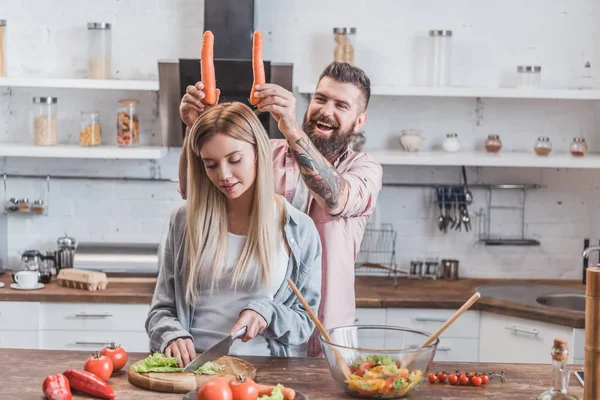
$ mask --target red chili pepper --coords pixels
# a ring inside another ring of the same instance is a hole
[[[64,372],[64,374],[68,379],[72,388],[90,395],[111,400],[115,398],[115,395],[111,387],[105,382],[93,374],[86,371],[69,369]]]
[[[46,397],[50,400],[71,400],[72,396],[68,379],[62,374],[54,374],[46,377],[43,383],[43,391]]]

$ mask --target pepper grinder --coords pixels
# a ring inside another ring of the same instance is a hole
[[[584,400],[595,400],[600,399],[600,268],[596,267],[591,267],[587,269],[586,298],[585,337],[585,350],[584,373],[585,378],[584,393]]]

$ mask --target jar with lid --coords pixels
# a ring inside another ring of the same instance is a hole
[[[29,199],[27,198],[23,198],[18,200],[19,210],[21,212],[30,212],[30,206]]]
[[[552,150],[552,145],[549,138],[547,137],[539,136],[534,146],[534,150],[537,155],[542,156],[546,156],[550,154]]]
[[[400,142],[404,150],[408,152],[418,152],[423,144],[424,139],[422,135],[420,130],[414,129],[407,129],[402,131],[402,134],[400,138]]]
[[[539,88],[541,81],[541,74],[542,66],[531,66],[523,65],[521,66],[517,66],[518,77],[518,81],[517,86],[521,88]]]
[[[460,143],[458,139],[458,135],[455,133],[448,133],[443,143],[443,149],[447,152],[458,152],[460,149]]]
[[[501,149],[502,147],[502,143],[498,135],[488,135],[488,137],[486,140],[485,144],[485,148],[488,153],[498,153]]]
[[[88,30],[88,78],[93,79],[111,79],[111,25],[107,23],[92,22],[87,24]]]
[[[31,208],[30,206],[31,212],[38,214],[44,214],[45,210],[45,208],[43,200],[35,200],[31,206]]]
[[[6,76],[6,54],[5,56],[6,48],[6,29],[7,21],[3,19],[0,19],[0,77]]]
[[[450,86],[451,74],[451,48],[452,30],[430,30],[429,33],[430,40],[429,51],[429,85],[436,87]]]
[[[137,106],[140,102],[138,100],[128,99],[119,100],[119,107],[117,117],[117,141],[119,145],[126,146],[137,145],[139,142],[139,120],[137,112]]]
[[[572,156],[577,157],[581,157],[585,155],[587,153],[588,149],[587,143],[586,143],[584,138],[582,137],[574,137],[569,147],[569,150]]]
[[[95,146],[101,144],[101,128],[99,120],[99,113],[95,111],[89,112],[81,111],[80,125],[79,144],[82,146]]]
[[[354,65],[355,40],[356,28],[352,27],[348,28],[344,27],[334,27],[333,30],[335,44],[334,55],[334,61],[348,63]]]
[[[15,198],[11,198],[10,200],[6,202],[5,206],[5,210],[8,212],[15,212],[19,211],[19,207],[18,200]]]
[[[49,146],[57,144],[57,97],[33,97],[33,102],[34,106],[33,113],[33,127],[34,145]]]

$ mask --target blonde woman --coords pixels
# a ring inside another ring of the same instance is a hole
[[[321,289],[321,243],[314,223],[308,216],[294,208],[282,197],[275,194],[271,149],[267,135],[255,114],[244,104],[235,102],[219,104],[205,110],[190,129],[185,144],[187,155],[187,204],[173,213],[167,235],[161,251],[158,279],[146,325],[152,349],[177,358],[181,366],[187,365],[194,357],[228,335],[246,326],[246,333],[242,340],[233,342],[230,354],[240,355],[286,356],[305,355],[297,352],[308,342],[315,326],[287,283],[287,278],[292,278],[314,312],[318,311]]]

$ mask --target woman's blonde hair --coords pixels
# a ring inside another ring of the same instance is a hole
[[[256,154],[256,171],[255,188],[246,241],[233,272],[232,279],[234,290],[239,282],[246,278],[248,264],[255,259],[257,266],[254,276],[250,277],[255,285],[258,279],[263,286],[269,285],[271,266],[275,259],[275,252],[282,238],[282,223],[285,211],[281,198],[275,195],[273,177],[272,150],[266,133],[258,118],[248,106],[238,102],[218,104],[205,110],[190,129],[186,148],[188,161],[187,178],[187,214],[184,258],[187,272],[186,299],[190,304],[195,304],[198,298],[198,285],[209,286],[211,292],[216,289],[223,272],[225,264],[228,226],[226,208],[227,198],[208,178],[204,164],[200,156],[200,150],[206,141],[220,133],[253,144]],[[277,218],[274,210],[277,203]]]

